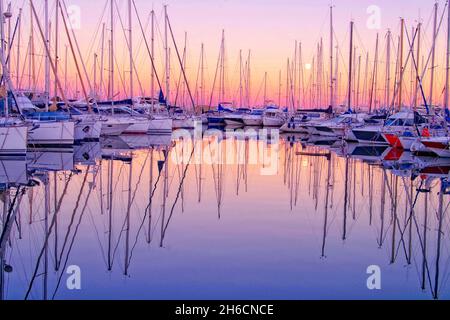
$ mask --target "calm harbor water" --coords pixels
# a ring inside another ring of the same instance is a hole
[[[279,142],[268,145],[273,164],[259,158],[251,160],[252,154],[264,146],[256,138],[230,142],[206,137],[193,149],[191,144],[169,137],[128,136],[78,146],[71,150],[49,150],[32,152],[24,159],[5,159],[0,162],[1,196],[3,208],[1,299],[411,299],[449,299],[449,212],[450,196],[445,194],[450,161],[428,158],[414,158],[411,154],[396,152],[385,147],[373,148],[327,141],[312,141],[300,136],[281,136]],[[381,290],[367,290],[367,268],[372,264],[382,268]],[[78,266],[81,271],[81,290],[68,290],[66,283],[68,266]],[[193,161],[195,150],[201,148],[204,154],[213,153],[222,157],[230,156],[236,161]],[[187,161],[176,161],[183,153]]]

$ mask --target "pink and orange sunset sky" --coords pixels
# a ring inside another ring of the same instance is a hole
[[[282,86],[285,86],[286,60],[293,57],[295,40],[302,43],[304,64],[311,64],[316,51],[317,44],[323,37],[325,70],[328,64],[329,48],[329,12],[330,0],[175,0],[159,1],[135,0],[148,35],[148,24],[150,11],[154,8],[159,25],[156,61],[161,71],[163,70],[163,48],[161,40],[163,32],[163,5],[167,3],[170,19],[176,35],[179,48],[183,50],[184,32],[187,32],[187,71],[191,87],[195,87],[201,43],[204,43],[206,52],[206,72],[210,83],[215,71],[220,43],[222,29],[225,29],[229,99],[235,99],[239,78],[238,63],[239,51],[243,50],[245,56],[248,50],[252,50],[252,99],[256,102],[262,100],[262,85],[264,73],[269,73],[268,96],[277,102],[279,87],[279,72],[282,71]],[[395,42],[399,33],[400,17],[405,18],[408,32],[415,26],[419,20],[423,23],[422,47],[425,60],[432,42],[433,0],[334,0],[334,13],[335,45],[339,45],[341,72],[345,74],[348,62],[349,21],[355,21],[355,43],[358,55],[365,57],[368,51],[371,56],[371,65],[373,61],[376,33],[380,33],[380,64],[385,62],[385,36],[389,27],[392,31]],[[76,34],[89,69],[93,70],[93,55],[100,50],[100,33],[99,26],[102,22],[109,23],[108,10],[100,22],[107,0],[65,0],[67,5],[75,5],[80,7],[80,28]],[[138,67],[139,81],[147,94],[150,65],[135,16],[134,31],[135,62]],[[121,73],[116,81],[123,84],[122,95],[126,92],[128,66],[124,33],[116,12],[116,55]],[[439,43],[437,47],[436,68],[442,71],[445,54],[446,18],[439,34]],[[380,10],[380,28],[367,28],[367,22],[371,16],[367,9],[372,6],[377,6]],[[24,24],[29,24],[29,5],[27,0],[12,0],[13,13],[22,7],[26,13],[23,20]],[[123,23],[127,25],[127,0],[116,0]],[[443,84],[442,72],[438,72],[435,91],[440,92]],[[173,78],[178,79],[179,69],[173,55]],[[33,1],[38,11],[42,14],[44,0]],[[439,4],[439,18],[447,1],[441,0]],[[72,71],[68,77],[73,88],[74,71],[73,66],[69,67]],[[24,53],[27,48],[26,36],[23,36],[21,46]],[[54,16],[54,0],[49,0],[52,20]],[[61,31],[61,48],[66,44],[66,39]]]

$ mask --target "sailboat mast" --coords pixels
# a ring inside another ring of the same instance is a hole
[[[279,83],[278,98],[278,106],[281,107],[281,96],[282,84],[281,85],[282,78],[282,74],[280,69],[279,74]]]
[[[359,55],[358,60],[358,75],[357,79],[356,100],[356,106],[359,107],[360,103],[360,89],[361,71],[361,59],[362,59],[361,55]]]
[[[297,68],[298,58],[298,43],[299,42],[295,41],[294,59],[293,78],[293,88],[292,92],[293,100],[293,108],[298,107],[298,101],[296,96],[297,92],[297,72],[298,66]],[[266,102],[266,99],[263,100],[265,100],[264,103]]]
[[[391,73],[390,75],[391,68],[390,63],[391,65],[391,32],[389,29],[387,33],[386,56],[386,65],[385,94],[385,107],[389,108],[390,106],[390,91]]]
[[[376,105],[376,95],[377,89],[376,91],[377,72],[377,68],[378,50],[379,36],[377,32],[376,41],[375,52],[375,56],[373,72],[372,84],[370,98],[369,113],[372,112],[372,109],[375,103],[375,107]]]
[[[241,107],[243,106],[242,101],[243,97],[243,93],[242,76],[242,50],[240,50],[239,55],[239,106]]]
[[[18,22],[18,31],[17,48],[16,67],[16,72],[17,76],[16,81],[16,88],[19,88],[20,80],[21,77],[20,72],[20,67],[21,49],[20,51],[21,45],[20,47],[22,28],[22,8],[19,9]]]
[[[102,27],[101,39],[100,66],[100,78],[98,87],[100,95],[103,89],[103,79],[104,61],[104,49],[105,31],[105,25],[103,22]],[[95,98],[98,99],[98,97]]]
[[[398,108],[399,112],[402,107],[403,103],[402,98],[403,91],[402,89],[404,68],[403,63],[403,55],[404,35],[404,20],[402,17],[401,21],[400,42],[399,63],[400,70],[399,87]]]
[[[59,34],[58,36],[59,30],[59,16],[58,12],[59,8],[60,5],[59,0],[55,0],[55,61],[55,79],[59,76],[58,75],[59,57],[58,58],[59,50]],[[56,107],[57,99],[57,81],[55,80],[54,86],[54,103]]]
[[[447,41],[446,64],[446,74],[445,83],[444,104],[444,108],[443,112],[444,118],[446,115],[447,110],[448,112],[449,94],[450,76],[449,71],[450,73],[450,4],[448,4],[447,8],[448,12]],[[447,124],[447,121],[445,121],[445,124]]]
[[[224,99],[225,101],[225,32],[226,31],[222,30],[222,37],[221,56],[221,70],[220,74],[221,78],[220,80],[221,86],[220,85],[221,95],[221,101],[219,102],[223,102]]]
[[[201,66],[200,75],[201,73],[200,80],[200,105],[201,105],[203,109],[204,104],[205,106],[204,95],[205,84],[204,79],[204,45],[202,42],[201,47]]]
[[[337,45],[335,49],[336,53],[335,72],[334,77],[335,81],[334,86],[334,95],[333,100],[336,101],[339,99],[339,77],[339,54],[338,56],[339,51],[339,47]]]
[[[247,66],[247,94],[248,106],[250,109],[251,105],[251,69],[250,65],[251,57],[251,52],[250,49],[248,53]]]
[[[170,64],[169,66],[170,60],[168,44],[168,31],[167,10],[167,5],[164,6],[165,27],[164,34],[165,64],[165,70],[166,78],[165,76],[166,82],[165,84],[166,88],[166,105],[169,106],[170,104]]]
[[[333,35],[334,31],[333,26],[333,6],[330,6],[330,107],[334,108],[334,92],[333,87],[334,89],[333,66],[333,50],[334,52],[333,43]]]
[[[437,30],[437,22],[438,6],[438,2],[436,2],[434,6],[434,11],[433,32],[433,38],[431,63],[430,82],[430,88],[429,103],[431,107],[432,109],[433,107],[433,91],[434,87],[435,61],[436,44]]]
[[[31,7],[30,8],[30,64],[31,68],[30,73],[31,77],[29,78],[33,81],[30,81],[30,89],[35,90],[36,88],[36,79],[35,56],[34,35],[34,16]]]
[[[353,54],[353,33],[354,23],[352,20],[350,23],[350,41],[349,60],[349,74],[348,93],[348,109],[351,110],[351,106],[352,100],[351,102],[352,90],[352,68],[353,60],[352,56]]]
[[[111,101],[112,105],[112,113],[114,116],[114,106],[113,108],[114,102],[113,103],[114,95],[114,63],[114,0],[111,0],[110,5],[110,37],[110,69],[110,89],[109,100]]]
[[[97,64],[98,56],[95,52],[94,54],[94,93],[94,99],[97,99],[97,68]]]
[[[50,57],[48,53],[46,51],[45,56],[45,87],[44,91],[45,106],[45,110],[48,111],[49,100],[50,82],[50,68],[49,61]],[[48,0],[44,0],[44,26],[45,40],[45,44],[48,48],[50,47],[49,38],[49,7]]]
[[[150,85],[151,95],[151,110],[152,114],[154,112],[155,98],[155,87],[154,83],[155,77],[155,72],[153,67],[152,65],[151,72],[151,81]],[[154,55],[154,39],[155,13],[153,9],[151,12],[151,59],[153,59]]]
[[[68,84],[68,47],[66,44],[65,49],[65,66],[64,83],[64,90],[67,94]]]
[[[422,23],[419,23],[417,27],[417,54],[416,52],[417,57],[416,61],[417,65],[417,69],[419,73],[420,71],[420,53],[421,35],[421,31]],[[419,82],[419,78],[417,76],[416,79],[415,87],[414,100],[414,109],[417,109],[418,99]]]
[[[304,80],[304,71],[303,67],[302,48],[302,44],[300,41],[299,46],[299,74],[299,90],[298,97],[299,103],[303,108],[305,104],[305,99]]]
[[[5,88],[6,86],[7,80],[9,76],[7,73],[9,71],[5,70],[5,65],[3,64],[4,58],[4,50],[5,48],[4,43],[5,36],[4,23],[4,19],[5,19],[3,14],[4,10],[3,6],[4,6],[3,0],[0,0],[0,42],[1,40],[0,45],[1,46],[0,50],[2,66],[2,76],[5,83]],[[8,90],[6,90],[6,94],[4,98],[4,110],[5,116],[7,119],[9,115],[8,94]]]
[[[267,72],[265,72],[264,81],[264,98],[263,105],[265,108],[267,101]]]
[[[130,92],[131,106],[133,107],[134,82],[133,84],[134,78],[133,52],[132,25],[132,0],[128,0],[128,16],[129,28],[128,32],[129,32],[128,38],[129,44],[129,54],[130,74]]]

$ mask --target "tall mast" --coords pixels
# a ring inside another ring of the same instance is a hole
[[[11,47],[12,40],[11,35],[12,37],[11,30],[12,32],[11,23],[11,18],[10,18],[8,18],[8,25],[7,48],[8,56],[9,58],[7,63],[8,65],[8,70],[11,70],[11,64],[12,58],[11,60],[12,52],[12,45]],[[12,13],[11,2],[9,2],[7,7],[7,11],[6,13],[10,15],[10,17],[12,16]]]
[[[98,57],[97,53],[94,53],[94,89],[94,99],[97,99],[98,92],[97,81],[97,63]]]
[[[33,81],[30,81],[30,89],[35,90],[36,88],[35,59],[35,54],[34,49],[35,51],[34,42],[34,16],[31,7],[30,8],[30,64],[31,68],[30,73],[31,77],[29,78]]]
[[[45,106],[45,110],[48,111],[49,100],[50,82],[50,68],[49,61],[50,57],[48,53],[46,51],[45,56],[45,88],[44,92]],[[49,40],[49,7],[48,0],[44,0],[44,24],[45,40],[45,44],[48,48],[50,47]]]
[[[348,94],[348,108],[350,111],[352,100],[351,102],[352,90],[352,65],[353,61],[352,57],[353,53],[353,31],[354,23],[352,20],[350,23],[350,41],[349,60],[349,75]]]
[[[432,59],[431,63],[430,84],[430,88],[429,103],[432,108],[433,108],[433,97],[434,81],[434,77],[435,71],[434,73],[435,65],[435,58],[437,30],[437,22],[438,6],[438,2],[436,2],[434,6],[434,15],[433,30]]]
[[[251,52],[250,49],[248,53],[247,66],[247,94],[248,106],[250,109],[251,105],[251,69],[250,65],[251,67],[250,61],[251,63]]]
[[[100,77],[99,86],[100,90],[98,91],[102,92],[103,88],[103,81],[104,63],[104,51],[105,33],[105,23],[103,23],[102,30],[101,43],[101,47],[100,66]],[[97,97],[96,98],[97,100]]]
[[[278,101],[278,106],[281,107],[281,96],[282,84],[281,85],[282,78],[282,74],[280,69],[279,74],[279,80]]]
[[[419,22],[418,26],[417,27],[417,52],[416,54],[417,58],[416,60],[418,73],[420,73],[420,65],[421,67],[420,60],[420,51],[421,35],[421,31],[422,23]],[[418,108],[417,107],[418,99],[417,101],[419,86],[419,79],[418,77],[414,77],[416,78],[415,88],[414,99],[414,109]]]
[[[402,107],[403,103],[402,99],[403,89],[402,91],[403,77],[404,70],[403,61],[403,55],[404,35],[404,20],[402,17],[401,21],[400,42],[399,63],[400,72],[399,85],[399,86],[398,108],[399,112]]]
[[[362,60],[361,53],[358,58],[358,74],[357,81],[356,98],[356,106],[359,107],[360,105],[360,87],[361,69],[361,58]]]
[[[129,34],[128,38],[129,44],[129,48],[130,78],[130,94],[131,104],[133,107],[134,82],[133,84],[134,78],[134,73],[133,66],[134,68],[133,61],[133,52],[132,31],[132,0],[128,0],[128,10]]]
[[[22,8],[19,9],[18,24],[18,31],[17,48],[16,67],[16,72],[17,76],[16,81],[16,88],[19,88],[21,74],[20,76],[20,60],[21,56],[20,45],[21,40],[22,24]]]
[[[364,104],[368,106],[367,94],[369,73],[369,52],[366,53],[365,68],[364,78],[363,87],[363,100]]]
[[[297,65],[298,61],[297,57],[298,53],[298,43],[299,42],[295,41],[294,59],[293,74],[293,88],[292,92],[293,100],[293,107],[295,110],[295,105],[299,106],[298,105],[298,103],[296,95],[297,93]]]
[[[151,110],[152,114],[154,110],[155,98],[155,87],[154,82],[155,78],[155,74],[153,66],[152,65],[151,72],[151,81],[150,85],[151,95],[151,102],[152,106]],[[152,10],[151,13],[151,59],[154,59],[154,38],[155,14],[154,10]]]
[[[263,104],[264,108],[266,106],[267,98],[267,72],[265,72],[264,81],[264,99]]]
[[[202,42],[201,47],[201,57],[200,76],[200,105],[202,106],[202,110],[205,104],[204,99],[204,91],[205,87],[204,78],[204,45]]]
[[[288,109],[289,103],[289,68],[290,70],[289,63],[289,58],[287,59],[286,72],[286,80],[285,101],[286,106]]]
[[[337,101],[338,98],[339,100],[339,58],[338,51],[339,53],[339,48],[337,45],[335,49],[336,50],[336,54],[335,73],[334,75],[335,81],[334,87],[335,86],[333,101]]]
[[[385,94],[385,107],[389,108],[390,106],[390,88],[391,76],[390,72],[391,68],[390,69],[391,60],[391,56],[390,58],[391,52],[391,32],[389,29],[387,33],[386,56],[386,65]]]
[[[221,98],[219,102],[223,102],[224,99],[225,101],[225,32],[226,31],[222,30],[222,36],[221,55],[221,62],[220,81],[221,85],[220,88],[220,94]]]
[[[304,98],[305,93],[304,88],[304,71],[303,67],[302,48],[302,44],[300,41],[299,46],[299,65],[300,71],[299,69],[300,74],[299,83],[299,96],[298,94],[299,103],[304,107],[305,102]]]
[[[65,66],[64,83],[64,90],[67,94],[68,84],[68,45],[66,45],[65,48]]]
[[[0,49],[2,68],[2,77],[5,84],[6,89],[7,87],[7,81],[9,77],[8,72],[5,67],[7,65],[3,64],[4,60],[5,47],[4,43],[5,37],[5,32],[4,27],[5,17],[3,13],[4,11],[4,5],[3,0],[0,0]],[[6,90],[6,94],[4,98],[4,110],[5,116],[7,119],[9,115],[8,94],[8,90]]]
[[[240,50],[239,53],[239,106],[241,107],[243,106],[242,102],[243,96],[243,89],[242,74],[243,70],[242,69],[242,50]]]
[[[445,93],[444,98],[444,108],[443,112],[444,118],[446,115],[446,111],[448,110],[449,96],[450,75],[449,73],[450,65],[450,4],[449,2],[447,7],[448,13],[448,17],[447,42],[446,63]],[[446,120],[445,123],[447,123]]]
[[[378,32],[376,38],[375,56],[373,72],[372,84],[371,91],[370,99],[369,112],[370,113],[374,104],[375,104],[376,107],[376,91],[377,74],[378,70],[377,70],[378,50],[379,37]]]
[[[333,109],[334,105],[334,100],[333,79],[333,49],[334,51],[333,44],[333,35],[334,31],[333,26],[333,6],[330,6],[330,105]]]
[[[165,59],[165,63],[166,85],[165,83],[166,89],[166,95],[165,93],[166,99],[166,105],[169,106],[170,104],[170,100],[169,102],[170,96],[170,67],[169,63],[170,57],[169,58],[168,37],[168,31],[167,10],[167,5],[164,6],[165,24],[164,39]]]
[[[55,58],[54,62],[55,66],[55,72],[54,93],[54,100],[53,102],[56,108],[57,98],[57,83],[56,79],[58,76],[58,68],[59,62],[58,64],[59,56],[58,58],[59,50],[59,34],[58,36],[59,28],[59,16],[58,12],[59,8],[59,0],[55,0]]]
[[[112,103],[113,106],[114,102],[113,104],[114,94],[114,62],[114,0],[111,0],[110,5],[110,41],[109,45],[110,49],[110,82],[109,99]],[[114,108],[112,108],[112,114],[114,114]]]

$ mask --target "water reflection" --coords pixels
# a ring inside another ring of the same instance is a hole
[[[274,298],[417,298],[421,299],[448,298],[449,256],[448,222],[450,161],[436,158],[417,157],[388,148],[345,144],[341,142],[289,135],[283,136],[277,149],[277,174],[263,176],[261,169],[270,165],[264,161],[250,161],[253,154],[264,146],[257,137],[227,141],[207,137],[195,143],[169,137],[135,136],[117,137],[77,146],[69,150],[35,150],[22,159],[4,159],[0,161],[0,179],[2,210],[0,298],[6,299],[90,299],[251,298],[257,299]],[[383,290],[374,292],[366,288],[366,267],[379,264],[383,273]],[[82,274],[82,290],[68,290],[66,269],[72,265],[80,266]],[[199,149],[206,155],[235,160],[215,163],[193,161]],[[182,156],[189,161],[173,161]]]

